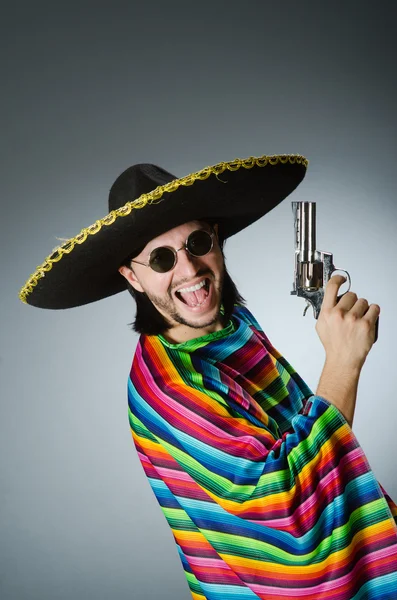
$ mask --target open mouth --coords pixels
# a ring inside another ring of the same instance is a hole
[[[177,291],[175,295],[182,303],[193,308],[202,304],[206,301],[209,295],[211,283],[210,279],[206,278],[204,281],[204,284],[200,289],[193,292],[185,292],[181,293]]]

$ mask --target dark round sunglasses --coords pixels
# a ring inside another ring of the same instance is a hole
[[[129,261],[145,266],[150,267],[155,271],[160,273],[164,273],[173,269],[177,262],[177,254],[180,250],[185,249],[193,256],[198,257],[208,254],[213,249],[213,238],[215,234],[214,232],[210,233],[204,230],[194,230],[188,237],[184,245],[180,248],[176,250],[172,247],[164,246],[156,248],[150,253],[149,261],[148,263],[144,263],[134,260]]]

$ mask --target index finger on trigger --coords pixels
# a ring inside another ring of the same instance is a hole
[[[336,304],[339,289],[344,282],[346,282],[346,277],[339,275],[333,275],[329,280],[326,286],[324,296],[323,302],[322,306],[327,309],[333,308]]]

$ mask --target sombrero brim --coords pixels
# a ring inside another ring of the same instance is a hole
[[[292,192],[304,178],[308,162],[305,157],[298,155],[279,155],[236,159],[230,162],[223,162],[158,187],[152,191],[128,202],[88,227],[56,249],[36,270],[21,290],[19,296],[22,301],[37,307],[51,309],[65,309],[87,304],[116,294],[126,289],[126,279],[117,271],[124,259],[153,238],[183,223],[207,218],[216,219],[225,239],[230,237],[256,221],[276,206]]]

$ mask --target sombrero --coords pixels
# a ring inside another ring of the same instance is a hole
[[[64,309],[91,303],[124,291],[128,285],[125,279],[117,270],[127,256],[133,256],[134,251],[145,246],[150,240],[171,229],[189,221],[210,219],[217,222],[225,240],[253,223],[275,207],[295,189],[305,176],[308,160],[300,155],[274,155],[248,158],[219,163],[183,177],[178,178],[154,164],[136,164],[124,171],[112,185],[109,195],[109,213],[54,250],[30,277],[19,293],[20,300],[36,307],[51,309]]]

